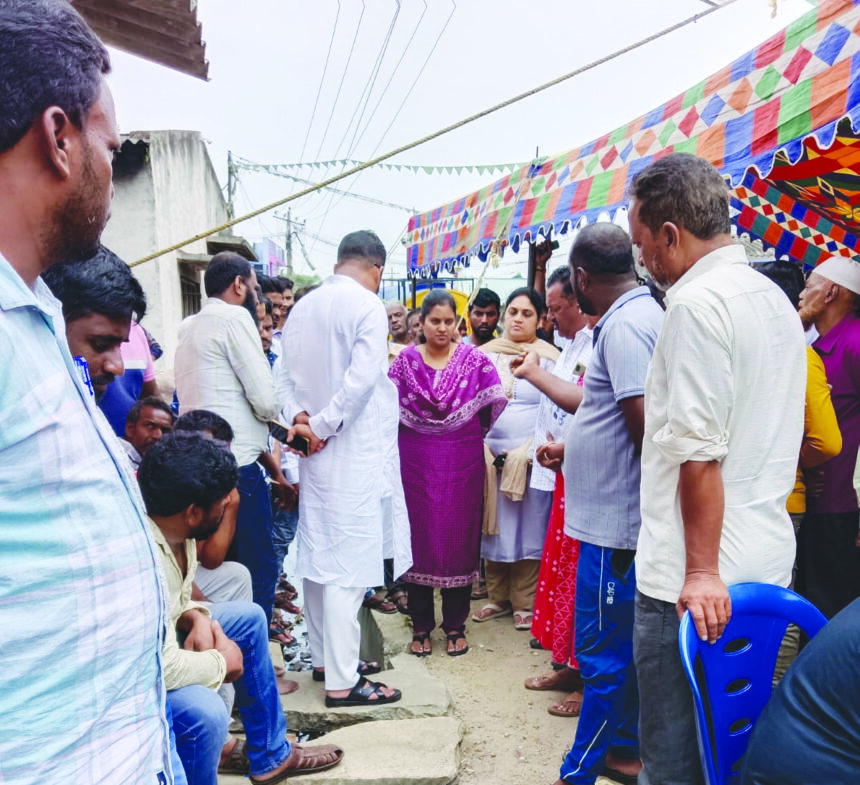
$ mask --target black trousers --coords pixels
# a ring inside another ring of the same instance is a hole
[[[441,589],[442,605],[442,629],[447,633],[463,631],[470,609],[471,583],[465,586]],[[427,633],[433,630],[435,626],[434,587],[410,583],[405,583],[408,594],[408,605],[415,633]]]
[[[798,536],[796,591],[815,605],[827,618],[831,618],[860,595],[860,550],[856,546],[860,512],[821,514],[807,513],[803,519]]]

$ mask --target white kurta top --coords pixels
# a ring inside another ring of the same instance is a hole
[[[300,461],[300,521],[297,533],[297,570],[301,576],[318,583],[354,587],[380,585],[383,581],[383,557],[394,557],[394,574],[399,576],[411,566],[410,532],[400,476],[397,434],[399,411],[396,389],[388,377],[387,347],[388,325],[384,306],[378,297],[348,276],[332,275],[319,288],[305,296],[291,311],[284,333],[276,382],[286,422],[291,422],[298,412],[307,411],[314,434],[329,441],[321,452]]]

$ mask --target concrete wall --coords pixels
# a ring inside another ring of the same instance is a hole
[[[148,143],[148,154],[143,162],[129,171],[116,171],[114,179],[115,192],[111,217],[102,238],[104,244],[129,263],[133,261],[226,221],[227,217],[223,195],[205,144],[198,131],[152,131],[128,135]],[[163,374],[172,369],[178,328],[182,318],[179,264],[175,251],[133,268],[146,293],[149,308],[143,324],[164,348],[164,355],[156,366]],[[201,240],[182,249],[180,253],[206,254],[206,241]]]

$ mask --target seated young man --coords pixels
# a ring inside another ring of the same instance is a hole
[[[237,480],[237,465],[231,453],[203,434],[173,433],[153,445],[142,460],[137,477],[163,564],[170,603],[172,628],[186,636],[182,649],[175,635],[168,635],[163,655],[163,667],[178,752],[190,785],[216,785],[219,760],[235,751],[222,748],[227,720],[224,704],[214,691],[225,681],[233,683],[247,738],[245,752],[253,785],[273,785],[293,776],[332,767],[341,761],[344,752],[333,745],[291,746],[286,739],[286,726],[268,648],[267,624],[264,612],[254,603],[232,602],[204,606],[191,600],[191,588],[197,561],[195,538],[204,540],[217,531]]]

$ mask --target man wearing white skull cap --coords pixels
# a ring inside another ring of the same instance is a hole
[[[807,510],[799,532],[797,590],[815,604],[826,616],[831,617],[860,595],[860,548],[858,500],[852,483],[860,442],[860,319],[857,312],[860,305],[860,263],[851,259],[832,257],[811,271],[800,299],[800,315],[805,327],[814,325],[820,335],[812,346],[823,360],[839,427],[843,438],[842,452],[807,475]]]

